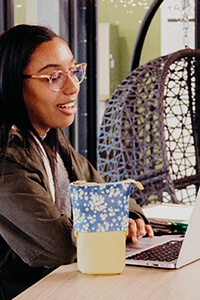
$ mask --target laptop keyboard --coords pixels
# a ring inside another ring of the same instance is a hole
[[[163,244],[144,251],[135,255],[128,257],[125,259],[137,260],[141,260],[160,261],[165,261],[169,262],[175,259],[177,259],[182,245],[183,240],[172,240]]]

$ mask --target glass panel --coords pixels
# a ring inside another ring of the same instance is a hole
[[[59,34],[59,0],[14,0],[14,25],[22,24],[41,25],[49,27],[58,34]]]
[[[194,48],[195,46],[195,0],[167,0],[162,3],[161,8],[161,55],[169,54],[185,47]]]

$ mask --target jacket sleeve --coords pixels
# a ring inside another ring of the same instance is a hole
[[[76,248],[73,240],[72,227],[73,229],[72,220],[63,215],[60,215],[56,207],[52,201],[51,195],[45,182],[45,178],[39,170],[37,164],[30,169],[23,167],[16,162],[7,159],[4,163],[4,172],[0,179],[0,221],[1,235],[12,249],[24,262],[33,267],[42,267],[53,268],[65,264],[73,262],[76,256]]]
[[[149,224],[149,222],[145,215],[144,214],[141,207],[139,206],[135,200],[136,199],[130,198],[129,203],[129,217],[135,220],[139,218],[143,219],[145,223],[145,224]]]

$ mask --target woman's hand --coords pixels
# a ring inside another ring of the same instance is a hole
[[[133,243],[137,243],[139,239],[148,234],[148,236],[152,238],[154,235],[152,228],[150,225],[146,225],[142,219],[138,219],[134,220],[130,218],[129,219],[129,225],[127,239],[131,239]]]

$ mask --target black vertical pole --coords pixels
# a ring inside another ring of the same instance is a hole
[[[2,0],[0,0],[0,35],[5,29],[5,25],[4,21],[5,23],[4,19],[5,21],[4,14],[5,13],[4,6],[4,1]]]
[[[5,0],[3,1],[4,9],[4,30],[6,30],[13,26],[14,26],[14,0]]]
[[[196,0],[195,5],[195,47],[196,49],[200,49],[200,5],[199,0]]]
[[[0,0],[0,33],[8,29],[14,25],[14,21],[13,6],[14,5],[13,0]]]
[[[200,66],[197,61],[196,66],[196,72],[195,70],[196,78],[196,100],[195,98],[196,106],[196,112],[195,123],[197,139],[197,144],[199,152],[199,157],[200,155]],[[196,49],[200,49],[200,5],[199,0],[196,0],[195,5],[195,47]]]
[[[84,157],[88,158],[88,148],[87,141],[89,132],[87,127],[88,111],[88,95],[87,97],[88,91],[88,71],[87,69],[86,78],[82,83],[80,89],[78,100],[78,111],[76,121],[76,128],[77,126],[76,135],[76,144],[78,145],[78,149],[79,153],[83,155]],[[76,42],[75,57],[78,62],[87,62],[88,43],[87,28],[87,17],[88,13],[87,0],[76,0],[76,29],[75,36]]]
[[[87,96],[88,96],[87,102],[88,106],[88,146],[88,158],[95,168],[97,165],[97,161],[96,163],[97,157],[97,24],[98,20],[97,15],[97,0],[88,0],[88,6],[87,4],[88,9],[87,18],[87,34],[88,38],[87,39],[88,47],[87,56],[88,68],[87,72],[88,82],[88,92]]]

